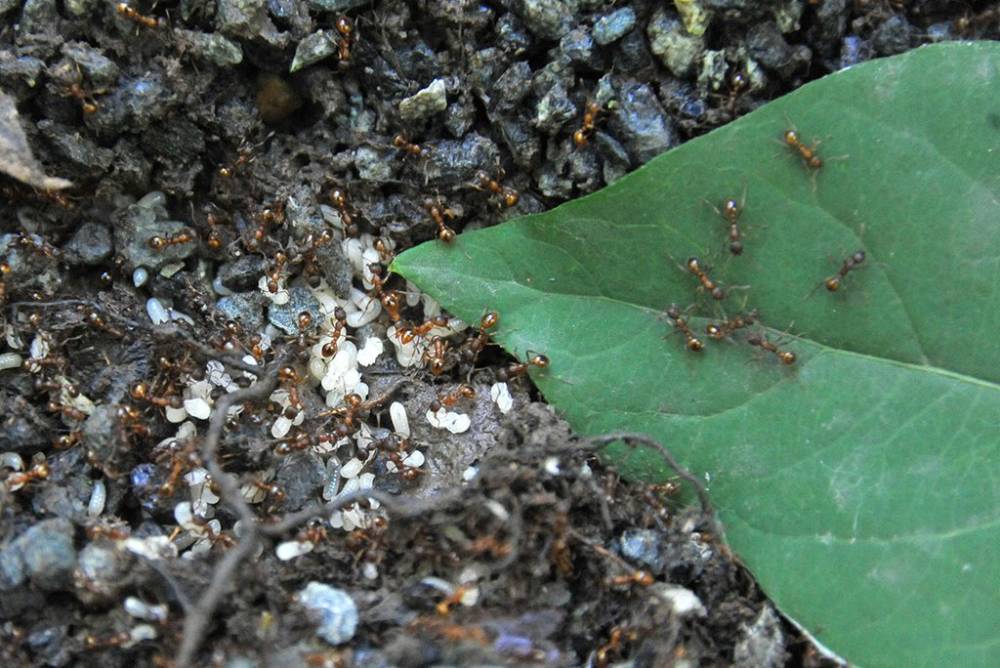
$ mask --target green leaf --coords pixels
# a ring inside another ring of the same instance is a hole
[[[489,307],[502,314],[496,340],[520,357],[530,349],[548,354],[551,368],[531,374],[546,397],[583,434],[635,429],[653,435],[707,482],[732,546],[780,608],[834,651],[861,665],[1000,665],[1000,572],[996,552],[1000,539],[1000,340],[1000,46],[994,43],[943,44],[852,68],[811,84],[721,129],[669,152],[602,191],[539,215],[460,236],[454,244],[430,243],[401,254],[392,267],[470,323]],[[742,301],[760,310],[765,335],[799,357],[792,367],[747,344],[745,333],[690,353],[662,313],[670,302],[692,307],[691,326],[703,332],[706,318],[740,311]],[[745,253],[732,258],[725,247],[726,225],[708,203],[739,196],[745,186]],[[713,266],[712,275],[735,290],[721,305],[696,290],[697,280],[677,265],[693,254]],[[612,451],[625,473],[650,480],[671,475],[652,452]],[[817,138],[825,164],[814,176],[780,139],[793,124],[807,143]],[[820,286],[858,248],[867,251],[866,267],[848,273],[841,290],[832,294]]]

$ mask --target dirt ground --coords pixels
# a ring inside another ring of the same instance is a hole
[[[994,3],[939,0],[696,0],[692,2],[572,0],[187,0],[126,5],[94,0],[0,0],[0,169],[0,306],[0,661],[6,666],[421,666],[454,665],[815,666],[832,664],[776,611],[721,542],[713,516],[690,479],[650,487],[621,480],[540,398],[520,366],[489,343],[490,322],[461,324],[387,269],[394,252],[554,206],[602,187],[652,158],[831,71],[935,41],[1000,37],[1000,14]],[[73,183],[58,190],[41,173]]]

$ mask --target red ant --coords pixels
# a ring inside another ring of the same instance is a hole
[[[175,245],[179,245],[192,242],[195,238],[194,233],[188,230],[183,231],[168,237],[160,236],[154,236],[149,239],[148,244],[151,249],[158,252],[165,250],[168,246]]]
[[[527,362],[523,363],[516,363],[505,369],[499,369],[496,374],[498,381],[505,382],[512,379],[526,374],[529,368],[534,366],[540,369],[544,369],[548,367],[550,362],[547,356],[540,354],[535,354],[529,358]]]
[[[14,473],[7,477],[4,482],[8,490],[15,491],[36,480],[44,480],[50,475],[50,466],[43,461],[36,464],[26,471],[22,473]]]
[[[338,50],[339,66],[342,70],[349,65],[351,60],[351,48],[356,40],[353,21],[348,17],[342,16],[337,19],[335,26],[341,38],[338,42]]]
[[[336,188],[330,192],[329,197],[332,204],[338,209],[344,230],[346,235],[353,238],[357,237],[360,233],[360,229],[354,221],[349,209],[346,195],[343,190]]]
[[[436,376],[441,375],[444,371],[448,361],[447,357],[448,347],[448,341],[436,335],[431,341],[430,347],[425,350],[423,354],[423,361],[427,364],[432,375]]]
[[[340,307],[336,307],[333,315],[334,321],[334,327],[330,335],[332,339],[322,347],[321,354],[325,357],[332,357],[336,355],[342,333],[346,325],[346,311]]]
[[[797,358],[793,352],[780,350],[774,343],[768,340],[762,335],[753,335],[747,338],[747,343],[772,353],[785,365],[791,365],[795,363]]]
[[[462,353],[463,357],[474,364],[481,351],[488,345],[490,337],[488,330],[493,329],[499,323],[499,314],[495,311],[488,311],[482,316],[478,334],[466,341],[463,347]]]
[[[671,319],[673,327],[685,336],[687,349],[693,352],[701,352],[704,348],[704,343],[694,335],[686,319],[682,314],[677,304],[671,304],[668,308],[666,314]]]
[[[116,10],[118,14],[132,21],[151,29],[162,27],[165,23],[163,19],[144,15],[135,9],[131,7],[126,3],[123,2],[116,5]]]
[[[759,312],[755,309],[745,314],[736,316],[720,323],[710,323],[706,325],[706,333],[711,339],[720,340],[732,335],[735,331],[749,326],[759,321]]]
[[[429,409],[436,414],[442,407],[454,407],[461,399],[474,399],[476,395],[475,390],[471,385],[463,384],[448,394],[440,395],[430,404]]]
[[[477,189],[487,190],[496,195],[500,196],[503,206],[510,208],[516,205],[519,200],[519,195],[517,191],[509,187],[502,185],[498,179],[493,179],[485,171],[478,171],[475,176],[476,182],[474,185]],[[504,174],[500,169],[500,178]]]
[[[696,257],[690,257],[687,261],[686,266],[688,271],[697,277],[702,287],[710,293],[713,299],[717,300],[721,300],[725,298],[726,294],[708,275],[706,270],[702,265],[700,260]]]
[[[180,396],[175,395],[167,397],[161,397],[153,396],[147,384],[142,381],[133,385],[130,391],[131,398],[136,401],[143,401],[156,406],[178,409],[183,406],[183,402]]]
[[[398,322],[401,318],[400,310],[403,306],[403,302],[399,292],[385,289],[385,281],[383,278],[383,270],[380,264],[374,263],[368,266],[371,274],[370,282],[373,284],[373,290],[378,297],[381,304],[393,322]]]
[[[842,282],[849,272],[860,267],[866,261],[866,253],[862,250],[858,250],[844,260],[840,268],[836,274],[825,279],[822,284],[829,292],[835,292],[839,290]]]
[[[397,339],[404,345],[410,343],[415,339],[426,335],[435,328],[444,328],[448,326],[449,320],[447,316],[439,315],[426,321],[420,325],[414,326],[407,324],[399,328],[396,332]]]
[[[418,144],[411,142],[404,133],[398,133],[393,139],[393,146],[398,149],[402,150],[405,154],[414,157],[422,157],[425,151],[430,149],[425,149]]]
[[[438,228],[438,238],[446,244],[451,243],[455,240],[456,235],[455,231],[446,224],[445,217],[452,219],[456,216],[451,209],[443,208],[433,200],[429,199],[424,202],[424,207],[426,211]]]
[[[586,104],[581,127],[574,132],[573,137],[574,144],[579,148],[586,146],[595,130],[598,116],[602,112],[602,107],[595,102],[591,101]]]
[[[744,249],[743,239],[743,235],[738,225],[738,221],[743,211],[746,199],[746,187],[739,201],[732,198],[723,201],[721,209],[713,207],[717,214],[721,216],[728,224],[729,250],[731,254],[737,256],[742,254]]]

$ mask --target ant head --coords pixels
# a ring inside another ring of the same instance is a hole
[[[784,140],[788,145],[794,146],[800,143],[800,139],[797,131],[793,129],[789,129],[784,132]]]
[[[722,288],[716,286],[711,290],[711,294],[712,298],[718,301],[725,300],[726,294]]]
[[[866,257],[866,253],[862,250],[857,250],[851,257],[851,258],[855,265],[861,264],[865,261]]]

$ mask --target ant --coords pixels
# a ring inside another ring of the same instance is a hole
[[[147,28],[153,29],[162,27],[166,24],[163,19],[144,15],[126,3],[122,2],[116,5],[116,12],[120,15]]]
[[[351,58],[351,48],[356,40],[354,25],[353,21],[348,17],[342,16],[337,19],[335,25],[336,29],[342,38],[338,41],[338,49],[339,67],[344,70],[350,64]]]
[[[340,307],[336,307],[333,315],[334,321],[334,327],[330,335],[332,340],[322,346],[321,353],[324,358],[332,357],[336,355],[338,348],[340,339],[346,325],[346,311]]]
[[[844,260],[840,268],[836,274],[825,279],[822,284],[828,291],[833,292],[838,291],[843,280],[849,272],[861,266],[866,261],[866,253],[862,250],[858,250]]]
[[[478,171],[475,176],[476,182],[473,187],[482,190],[487,190],[496,195],[500,196],[502,205],[508,208],[515,206],[519,200],[519,193],[512,188],[502,185],[499,180],[503,175],[503,170],[501,169],[497,179],[493,179],[484,171]]]
[[[427,364],[432,375],[437,376],[441,375],[444,371],[448,361],[447,357],[448,347],[448,342],[440,336],[436,336],[431,341],[430,347],[425,350],[423,354],[423,361]]]
[[[374,292],[378,297],[381,304],[393,322],[398,322],[401,318],[400,310],[404,304],[398,291],[390,290],[385,290],[385,281],[383,278],[383,269],[379,263],[374,263],[369,265],[371,276],[370,282],[372,283]]]
[[[22,488],[29,483],[36,480],[44,480],[50,475],[50,468],[47,462],[42,461],[34,465],[29,470],[22,473],[15,473],[7,477],[4,482],[6,487],[9,491],[15,491]]]
[[[819,143],[816,139],[811,146],[806,146],[802,141],[797,130],[793,129],[786,130],[783,134],[783,141],[790,149],[797,152],[802,159],[805,166],[813,170],[818,170],[823,166],[823,162],[816,152],[816,148]]]
[[[690,257],[687,261],[686,266],[687,270],[697,277],[702,287],[710,293],[713,299],[717,300],[721,300],[726,297],[726,293],[708,276],[707,271],[702,265],[700,260],[696,257]]]
[[[96,524],[90,525],[85,528],[85,533],[88,539],[92,541],[100,539],[106,539],[115,541],[120,540],[124,540],[130,537],[130,532],[128,529],[128,525],[123,523],[119,527],[109,523],[107,524]]]
[[[729,227],[728,233],[729,241],[729,250],[732,255],[737,256],[742,254],[744,249],[743,239],[743,235],[738,225],[738,221],[743,211],[746,199],[747,188],[744,187],[743,193],[739,201],[733,198],[726,199],[722,203],[721,209],[713,207],[717,214],[725,220]]]
[[[586,104],[582,121],[581,127],[574,132],[573,137],[573,141],[577,148],[581,148],[587,145],[595,130],[597,119],[603,108],[595,101],[591,101]]]
[[[50,401],[47,406],[47,411],[54,413],[59,413],[69,419],[75,421],[83,421],[87,419],[88,415],[84,412],[73,407],[61,404],[55,401]]]
[[[253,161],[255,156],[251,147],[245,144],[237,148],[237,159],[230,165],[218,168],[218,176],[225,178],[229,178],[233,176],[239,168]]]
[[[259,480],[253,480],[251,483],[255,488],[264,492],[265,496],[271,496],[275,503],[281,503],[285,500],[286,496],[281,487],[273,483],[269,483]]]
[[[475,390],[470,384],[461,384],[458,388],[447,394],[441,395],[431,403],[429,407],[430,411],[436,413],[443,407],[453,407],[463,399],[475,399],[476,395]]]
[[[652,585],[656,581],[652,574],[644,570],[638,570],[629,574],[610,577],[607,581],[608,586],[626,586],[635,584],[645,587]]]
[[[685,336],[687,349],[693,352],[701,352],[704,348],[704,343],[694,335],[686,319],[682,314],[677,304],[671,304],[667,310],[667,315],[672,321],[672,326]]]
[[[195,239],[194,233],[189,230],[188,229],[168,237],[158,236],[153,236],[148,240],[148,244],[151,249],[158,252],[165,250],[168,246],[189,243]]]
[[[412,481],[424,474],[424,470],[405,464],[404,458],[409,448],[409,442],[406,438],[396,440],[395,437],[376,439],[373,443],[375,447],[384,452],[400,474],[403,480]]]
[[[611,630],[608,642],[600,646],[595,653],[594,660],[594,665],[600,668],[605,668],[609,663],[611,656],[621,651],[623,644],[623,640],[630,642],[635,642],[638,638],[638,633],[635,629],[626,630],[619,626],[616,626]]]
[[[409,344],[415,339],[426,335],[435,328],[446,328],[449,323],[449,318],[442,314],[440,314],[419,325],[413,326],[406,324],[398,329],[395,334],[398,340],[403,344]]]
[[[125,338],[125,333],[121,330],[108,323],[96,310],[84,308],[81,311],[85,322],[90,326],[94,328],[105,332],[116,338]]]
[[[96,113],[99,108],[97,103],[92,94],[85,91],[79,83],[73,82],[66,90],[66,96],[72,97],[80,102],[82,111],[86,115],[90,115]]]
[[[201,461],[197,454],[194,441],[187,441],[183,446],[177,440],[171,440],[166,446],[164,451],[156,456],[157,463],[162,463],[168,459],[170,463],[170,470],[164,483],[160,485],[158,492],[162,497],[171,497],[175,493],[178,480],[185,471],[198,466]]]
[[[438,615],[445,616],[449,614],[452,607],[462,602],[466,595],[475,589],[475,585],[466,585],[464,584],[457,587],[443,600],[436,604],[435,609]]]
[[[126,631],[120,631],[104,638],[100,638],[90,633],[86,634],[83,639],[84,649],[90,651],[115,647],[119,647],[131,642],[132,638],[130,633]]]
[[[427,149],[418,144],[411,142],[406,135],[402,133],[397,133],[392,141],[394,147],[403,151],[406,155],[417,158],[422,157]]]
[[[302,410],[302,404],[299,397],[298,386],[302,381],[300,374],[291,366],[286,366],[279,369],[278,374],[279,381],[286,389],[288,393],[290,407],[297,411]]]
[[[349,209],[346,195],[342,189],[334,188],[329,195],[329,201],[338,209],[343,226],[346,235],[355,239],[360,233],[360,229],[354,221]]]
[[[206,242],[207,247],[211,250],[214,251],[221,249],[223,242],[222,237],[218,231],[218,227],[221,223],[214,213],[208,213],[206,217],[206,223],[210,229]]]
[[[463,345],[462,355],[473,364],[482,350],[488,345],[490,338],[489,330],[495,327],[499,321],[499,314],[495,311],[488,311],[482,316],[478,334],[466,341]]]
[[[505,382],[514,378],[524,375],[532,365],[540,369],[544,369],[548,367],[550,362],[547,356],[540,354],[535,354],[529,358],[527,362],[523,363],[516,363],[505,369],[499,369],[496,374],[498,381]]]
[[[780,350],[774,343],[768,340],[763,335],[753,335],[747,338],[747,343],[772,353],[777,357],[782,364],[788,365],[792,365],[796,362],[797,358],[793,352]]]
[[[374,249],[378,252],[381,262],[387,265],[391,263],[395,258],[395,254],[393,251],[393,245],[391,241],[380,237],[373,242]]]
[[[429,199],[424,201],[424,207],[427,212],[438,228],[438,237],[443,243],[450,244],[455,240],[456,235],[455,231],[446,224],[445,218],[454,219],[455,215],[451,209],[443,208],[433,200]]]
[[[167,397],[161,397],[153,396],[147,384],[142,381],[133,385],[130,391],[131,398],[136,401],[144,401],[156,406],[178,409],[183,406],[183,402],[180,396],[175,395]]]
[[[759,313],[755,308],[746,314],[736,316],[720,323],[710,323],[706,325],[706,334],[711,338],[715,340],[721,340],[732,335],[735,331],[749,326],[759,321]]]

